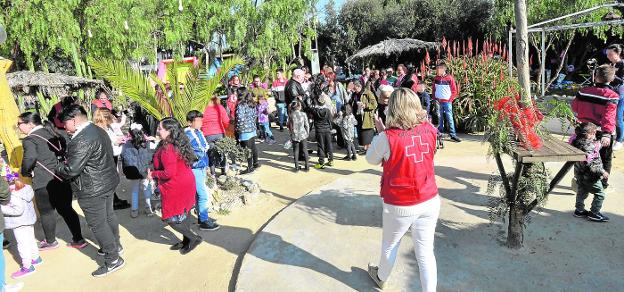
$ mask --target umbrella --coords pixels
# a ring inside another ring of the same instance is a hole
[[[441,43],[435,42],[428,42],[420,40],[407,38],[405,39],[389,39],[382,42],[362,49],[357,52],[353,55],[347,58],[347,62],[351,62],[354,58],[363,58],[375,55],[382,55],[389,56],[393,54],[399,54],[408,51],[415,50],[419,51],[423,49],[429,50],[438,48]]]

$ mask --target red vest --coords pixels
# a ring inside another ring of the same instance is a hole
[[[393,205],[404,206],[410,206],[418,204],[428,200],[434,197],[438,194],[438,189],[435,181],[434,164],[433,160],[436,147],[437,130],[428,122],[417,126],[409,130],[405,130],[393,128],[385,131],[390,147],[390,156],[388,160],[383,162],[383,171],[381,183],[381,196],[385,203]]]
[[[64,124],[60,119],[60,115],[63,109],[61,102],[55,103],[53,107],[55,111],[55,114],[53,118],[53,122],[56,128],[61,129],[66,129],[64,128]]]
[[[92,101],[92,104],[95,105],[96,108],[106,108],[110,110],[112,110],[112,103],[108,100],[104,100],[96,99]]]

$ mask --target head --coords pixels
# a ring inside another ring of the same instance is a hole
[[[354,84],[354,92],[359,93],[362,91],[363,87],[363,86],[360,81],[355,81]]]
[[[302,109],[302,105],[300,101],[296,100],[295,99],[292,103],[291,101],[290,107],[291,111],[300,111]]]
[[[407,67],[403,64],[399,64],[397,67],[397,74],[400,76],[407,74]]]
[[[305,74],[305,72],[303,70],[299,69],[295,69],[293,72],[293,76],[292,78],[297,81],[301,83],[304,82]]]
[[[96,96],[98,99],[104,101],[104,100],[108,100],[108,96],[106,92],[103,88],[100,88],[97,93]]]
[[[388,75],[386,70],[381,70],[380,73],[380,77],[382,80],[386,80]]]
[[[447,67],[446,63],[443,60],[436,65],[436,72],[437,76],[442,76],[446,75]]]
[[[426,112],[422,108],[419,97],[411,89],[405,88],[399,88],[393,92],[389,100],[388,107],[388,111],[386,121],[387,126],[391,128],[410,129],[428,120]]]
[[[184,91],[185,87],[184,83],[179,83],[179,91],[182,93]]]
[[[391,68],[387,68],[386,70],[387,76],[391,76],[395,73],[394,72],[393,68],[389,67]]]
[[[623,45],[617,44],[611,44],[607,49],[607,58],[613,63],[619,62],[621,60],[622,46]]]
[[[17,126],[20,132],[24,134],[27,134],[34,128],[42,125],[42,120],[39,114],[38,113],[28,112],[24,112],[18,116]]]
[[[239,104],[245,104],[252,107],[255,106],[255,105],[252,93],[245,87],[239,87],[237,91],[237,95]]]
[[[366,67],[363,71],[363,75],[367,77],[369,77],[371,73],[371,69],[368,67]]]
[[[77,99],[73,96],[69,95],[61,98],[61,104],[63,108],[68,107],[72,105],[76,104]]]
[[[578,138],[583,138],[591,140],[595,140],[596,139],[597,127],[596,125],[590,122],[583,122],[578,125],[575,129],[575,133]]]
[[[230,84],[232,85],[236,85],[236,86],[240,85],[240,79],[238,75],[233,75],[230,79]]]
[[[187,113],[186,119],[189,126],[190,127],[194,129],[201,129],[202,124],[203,120],[203,114],[200,112],[196,110],[191,110],[191,111]]]
[[[373,70],[371,74],[371,77],[374,79],[379,79],[381,76],[381,74],[379,70]]]
[[[196,157],[191,146],[188,138],[182,129],[179,123],[174,118],[168,117],[160,121],[157,131],[162,140],[161,141],[158,148],[162,147],[169,144],[173,146],[176,151],[178,152],[185,162],[187,166],[191,166],[196,159]]]
[[[282,69],[278,69],[276,73],[277,73],[277,78],[280,79],[284,79],[284,71]]]
[[[63,109],[61,113],[60,118],[64,125],[65,130],[70,134],[76,133],[77,128],[84,124],[88,122],[88,115],[86,111],[82,106],[78,105],[72,105]]]
[[[421,93],[425,92],[426,88],[426,85],[423,83],[419,83],[416,88],[417,92],[417,93]]]
[[[114,122],[114,118],[110,110],[106,108],[97,108],[95,112],[93,114],[93,122],[98,126],[104,129],[106,129]]]
[[[595,81],[596,83],[607,84],[613,81],[615,77],[615,69],[612,65],[603,64],[596,69],[595,74]]]
[[[129,133],[131,138],[131,142],[134,147],[138,149],[141,148],[147,148],[147,142],[145,138],[145,134],[143,130],[143,126],[141,124],[133,123],[130,126]]]
[[[253,83],[254,87],[259,88],[260,88],[262,84],[261,79],[259,75],[254,75],[253,79]]]
[[[348,116],[352,114],[353,114],[353,109],[351,105],[347,104],[346,106],[345,104],[345,115]]]

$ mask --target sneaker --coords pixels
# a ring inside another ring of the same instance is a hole
[[[38,258],[31,261],[31,264],[34,266],[38,266],[42,264],[43,262],[42,258],[40,257],[38,257]]]
[[[275,139],[269,139],[267,143],[270,145],[272,145],[277,143]]]
[[[73,241],[70,243],[68,243],[68,247],[79,249],[81,249],[87,246],[88,244],[88,242],[86,240],[82,239],[78,241]]]
[[[124,250],[122,246],[120,245],[118,248],[118,254],[121,255],[123,254]],[[105,254],[101,248],[97,250],[97,254],[101,256],[104,256]]]
[[[7,249],[12,245],[10,241],[6,240],[4,240],[3,243],[3,249]]]
[[[258,163],[257,163],[253,165],[254,169],[254,170],[259,168],[262,166]]]
[[[148,218],[149,217],[155,216],[154,215],[154,213],[151,207],[150,206],[146,206],[145,208],[145,212]]]
[[[45,239],[38,244],[39,251],[43,251],[55,249],[59,247],[58,241],[55,240],[54,242],[50,243],[48,243]]]
[[[614,151],[618,151],[621,150],[624,145],[624,143],[622,142],[616,142],[613,146],[612,150]]]
[[[603,215],[599,212],[593,213],[595,212],[589,212],[589,213],[587,216],[587,217],[590,221],[599,222],[608,222],[609,220],[609,218],[608,217]]]
[[[170,248],[170,250],[178,250],[182,249],[185,245],[185,243],[183,242],[177,242],[179,243],[173,244]]]
[[[22,267],[17,271],[11,274],[11,278],[16,279],[20,278],[25,277],[34,273],[35,273],[35,269],[34,266],[31,265],[30,267],[26,268],[27,267]]]
[[[352,160],[355,161],[357,160],[357,155],[355,154],[352,156]]]
[[[351,156],[348,155],[344,157],[340,160],[351,161]]]
[[[333,161],[327,161],[329,162],[325,165],[332,167],[334,166],[334,165]]]
[[[197,247],[202,241],[203,241],[201,237],[197,236],[199,237],[191,241],[188,245],[181,248],[179,252],[183,255],[187,254]]]
[[[214,231],[219,229],[220,227],[221,226],[216,223],[214,223],[210,224],[206,222],[202,222],[201,224],[200,222],[199,229],[201,230],[210,231]]]
[[[451,136],[450,140],[451,139],[453,141],[458,143],[461,142],[461,138],[460,140],[457,136]]]
[[[314,168],[317,169],[323,169],[325,168],[325,164],[320,163],[316,163],[318,164],[314,165]]]
[[[130,213],[131,218],[137,218],[139,214],[138,208],[137,210],[131,210],[131,215]]]
[[[590,213],[590,212],[584,209],[582,210],[575,210],[573,214],[574,217],[581,218],[587,217]]]
[[[6,284],[5,283],[3,292],[14,292],[19,291],[24,288],[24,283],[20,282],[19,283],[11,284]]]
[[[381,290],[382,289],[385,287],[385,281],[382,281],[378,276],[378,267],[376,266],[374,266],[369,263],[368,266],[368,273],[371,278]]]
[[[92,276],[97,277],[103,277],[120,269],[125,265],[125,262],[120,256],[117,260],[108,265],[100,266],[96,271],[92,272]]]

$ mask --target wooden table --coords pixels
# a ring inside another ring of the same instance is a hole
[[[518,148],[511,156],[516,162],[514,175],[510,184],[501,159],[500,154],[495,154],[496,163],[500,172],[505,190],[508,197],[508,202],[515,202],[517,198],[517,192],[518,180],[526,165],[538,162],[566,162],[552,180],[547,194],[551,192],[572,167],[575,162],[586,160],[586,154],[582,151],[574,147],[563,141],[549,137],[544,139],[542,148],[538,150],[529,150],[525,148]],[[529,206],[530,210],[538,203],[536,198]]]

